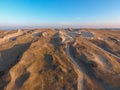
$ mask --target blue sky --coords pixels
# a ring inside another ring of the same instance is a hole
[[[53,27],[55,26],[59,26],[66,27],[64,26],[73,27],[119,27],[120,25],[120,0],[0,0],[0,25],[1,27],[10,26],[39,26],[44,27],[49,26]]]

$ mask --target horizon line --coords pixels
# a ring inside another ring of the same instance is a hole
[[[54,29],[65,29],[69,28],[78,29],[116,29],[114,30],[120,29],[120,27],[110,27],[106,26],[108,27],[103,26],[105,27],[99,26],[100,27],[92,26],[88,27],[90,26],[0,26],[0,30],[12,30],[25,29],[49,29],[47,28]]]

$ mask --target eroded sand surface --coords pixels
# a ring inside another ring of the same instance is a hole
[[[0,31],[0,86],[0,90],[120,90],[120,35],[120,31],[118,30],[108,30],[78,29],[74,29],[70,30],[64,29],[60,30],[60,29],[55,30],[53,29],[36,29],[32,30],[22,30]]]

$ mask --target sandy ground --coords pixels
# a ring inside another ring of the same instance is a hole
[[[120,90],[120,38],[120,34],[119,36],[120,31],[108,30],[83,29],[77,30],[64,30],[42,29],[34,29],[32,30],[24,30],[12,31],[6,32],[0,31],[0,35],[3,36],[0,39],[0,90]]]

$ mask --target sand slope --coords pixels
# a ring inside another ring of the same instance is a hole
[[[119,36],[120,31],[112,30],[99,30],[87,29],[73,30],[75,29],[69,30],[65,29],[67,30],[39,29],[34,29],[36,30],[31,30],[7,31],[0,31],[0,37],[1,35],[0,42],[0,90],[120,90],[120,34]]]

